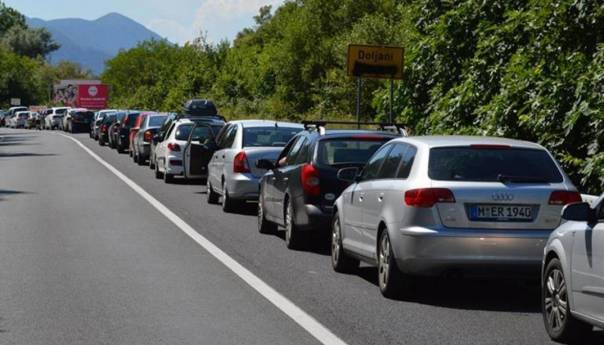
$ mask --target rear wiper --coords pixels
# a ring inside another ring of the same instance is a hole
[[[514,183],[546,183],[550,182],[545,178],[543,177],[527,176],[519,176],[507,175],[499,174],[497,177],[498,180],[503,183],[513,182]]]

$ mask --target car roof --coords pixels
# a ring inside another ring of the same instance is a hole
[[[85,112],[90,111],[86,108],[71,108],[70,111],[74,111]]]
[[[252,127],[262,127],[273,126],[277,125],[277,127],[301,128],[305,127],[301,124],[293,123],[289,122],[285,122],[270,120],[237,120],[233,121],[230,121],[229,124],[241,124],[242,126],[247,128]]]
[[[401,138],[394,140],[406,142],[418,145],[429,147],[444,147],[459,146],[482,145],[506,145],[514,147],[538,149],[544,149],[541,145],[532,142],[499,137],[479,136],[471,136],[444,135],[440,136],[414,136]]]

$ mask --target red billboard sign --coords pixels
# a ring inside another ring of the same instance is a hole
[[[82,85],[78,85],[77,106],[80,107],[90,109],[102,109],[107,108],[108,94],[108,89],[107,85],[100,84],[92,85],[80,84]]]

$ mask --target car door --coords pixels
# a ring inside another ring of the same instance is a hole
[[[592,252],[595,275],[594,280],[594,290],[597,300],[594,305],[595,309],[594,311],[596,318],[604,322],[604,195],[600,200],[599,204],[596,207],[596,212],[597,224],[593,227],[592,234],[592,241],[593,248]]]
[[[207,174],[207,165],[212,156],[215,151],[216,147],[214,143],[214,135],[212,127],[209,125],[200,124],[195,126],[192,130],[185,149],[185,155],[184,160],[186,176],[189,178],[199,178]]]
[[[364,234],[364,222],[368,201],[368,193],[373,194],[372,189],[374,186],[374,181],[378,176],[381,167],[392,145],[385,145],[376,151],[363,169],[358,182],[346,193],[344,202],[346,206],[343,219],[343,246],[361,255],[369,258],[373,257],[374,247],[376,245],[369,243]]]
[[[379,170],[376,178],[368,182],[367,190],[365,196],[365,211],[363,215],[363,223],[362,232],[363,242],[372,243],[374,249],[377,239],[377,233],[378,227],[383,217],[383,209],[387,202],[395,202],[400,203],[402,193],[398,196],[398,200],[392,200],[391,191],[396,190],[398,169],[407,149],[407,145],[403,143],[388,144],[392,148],[389,150],[385,147],[388,152]]]
[[[574,310],[580,313],[595,317],[599,314],[604,315],[603,307],[604,299],[604,285],[602,276],[604,276],[602,259],[604,259],[602,252],[604,248],[602,242],[604,239],[602,232],[604,229],[601,220],[592,224],[588,224],[588,222],[574,222],[573,234],[573,245],[571,257],[571,270]],[[602,201],[596,209],[599,217],[602,217]]]
[[[272,213],[280,223],[284,224],[284,208],[285,194],[289,191],[290,181],[292,177],[292,172],[299,167],[299,162],[297,162],[297,156],[303,146],[308,143],[308,139],[304,136],[299,136],[293,144],[291,149],[284,158],[279,162],[279,166],[275,169],[273,177],[274,188],[272,190],[274,194],[271,199],[273,200],[272,207]],[[290,197],[294,197],[291,194]]]
[[[277,196],[278,195],[275,189],[276,188],[275,184],[277,179],[276,175],[276,171],[280,168],[280,162],[285,162],[294,144],[298,141],[299,137],[295,137],[285,146],[274,163],[275,169],[269,171],[268,170],[263,179],[262,191],[263,203],[264,211],[268,218],[274,221],[276,216],[275,211],[275,204]]]
[[[157,144],[156,149],[155,156],[161,170],[164,171],[165,167],[165,165],[167,145],[169,141],[170,136],[175,126],[175,123],[172,123],[172,124],[161,139],[161,141]]]
[[[215,152],[211,161],[210,174],[211,179],[211,183],[214,189],[220,190],[222,183],[222,177],[224,170],[224,165],[227,158],[227,151],[231,150],[234,143],[237,132],[238,125],[236,124],[229,125],[220,142],[219,149]]]

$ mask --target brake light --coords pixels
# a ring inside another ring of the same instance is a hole
[[[150,142],[152,140],[153,134],[150,130],[148,130],[144,132],[143,136],[143,140],[146,142]]]
[[[549,205],[566,205],[571,203],[580,202],[582,201],[581,194],[577,192],[569,191],[558,190],[552,192],[549,199]]]
[[[174,143],[169,143],[167,146],[168,150],[175,152],[180,152],[180,146],[178,144]]]
[[[433,206],[437,203],[455,203],[456,201],[454,196],[451,190],[444,188],[424,188],[420,189],[414,189],[406,191],[404,198],[405,202],[408,206],[429,208]]]
[[[320,183],[319,172],[315,166],[311,164],[306,164],[302,167],[301,176],[301,181],[303,189],[305,195],[310,196],[319,196],[321,192],[320,187]]]
[[[103,132],[107,132],[107,125],[102,125],[101,130]]]
[[[236,173],[249,173],[250,171],[246,153],[243,150],[235,155],[233,163],[233,172]]]

